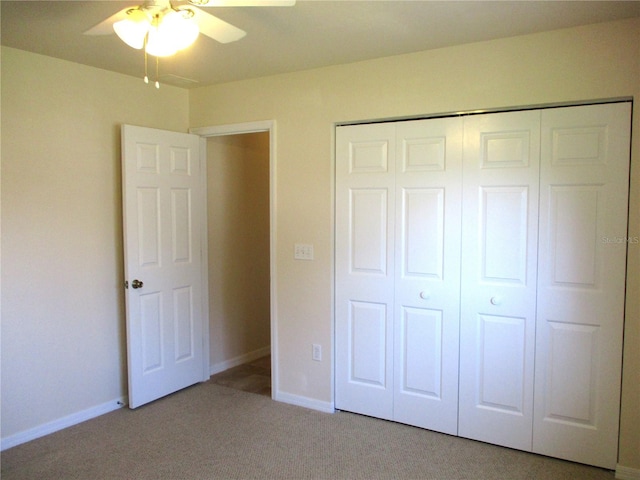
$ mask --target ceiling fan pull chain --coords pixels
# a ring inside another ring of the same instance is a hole
[[[147,39],[147,35],[145,35],[144,44],[143,51],[144,49],[144,68],[145,70],[144,81],[147,85],[149,83],[148,74],[148,60],[146,48]]]
[[[159,57],[156,56],[156,77],[155,86],[158,90],[160,87],[159,80]]]

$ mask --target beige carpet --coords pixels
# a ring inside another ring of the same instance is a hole
[[[3,480],[28,479],[376,479],[614,479],[612,472],[445,435],[407,426],[343,412],[327,414],[272,401],[267,397],[231,389],[208,382],[190,388],[136,410],[122,409],[3,452],[1,456]]]

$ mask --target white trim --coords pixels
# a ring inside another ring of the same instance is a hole
[[[640,480],[640,469],[630,468],[632,467],[627,467],[617,464],[615,472],[615,478],[625,480]]]
[[[327,402],[307,397],[292,394],[283,392],[275,392],[274,400],[289,404],[307,408],[327,413],[335,413],[334,402]]]
[[[273,130],[276,121],[270,120],[265,121],[259,121],[224,125],[192,128],[190,129],[190,133],[206,137],[230,135],[263,132]]]
[[[233,358],[222,362],[219,362],[210,366],[210,375],[214,375],[229,369],[255,360],[261,358],[270,354],[271,350],[271,346],[267,346],[253,351]]]
[[[201,136],[199,142],[201,190],[201,200],[202,204],[200,224],[201,226],[200,238],[201,244],[201,308],[201,314],[203,318],[202,327],[203,359],[202,381],[207,381],[210,375],[208,372],[210,360],[210,313],[209,309],[208,254],[208,221],[207,180],[207,140]]]
[[[189,129],[190,133],[198,135],[205,138],[219,136],[263,132],[269,132],[269,162],[270,230],[270,323],[271,345],[270,349],[271,355],[271,380],[272,398],[275,399],[279,388],[278,367],[277,308],[277,280],[276,269],[277,265],[276,256],[277,237],[276,232],[277,205],[276,144],[276,120],[265,120],[252,122],[193,128]]]
[[[24,431],[18,433],[2,439],[0,449],[2,451],[47,435],[105,414],[122,408],[127,405],[128,401],[127,397],[121,397],[110,401],[69,415]]]

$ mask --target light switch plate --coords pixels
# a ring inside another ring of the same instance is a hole
[[[297,244],[297,242],[294,246],[294,259],[301,260],[314,260],[314,254],[313,245],[307,244]]]

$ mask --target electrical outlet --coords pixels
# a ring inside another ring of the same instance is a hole
[[[322,359],[322,352],[321,345],[317,344],[313,344],[312,347],[312,360],[317,361],[321,361]]]

